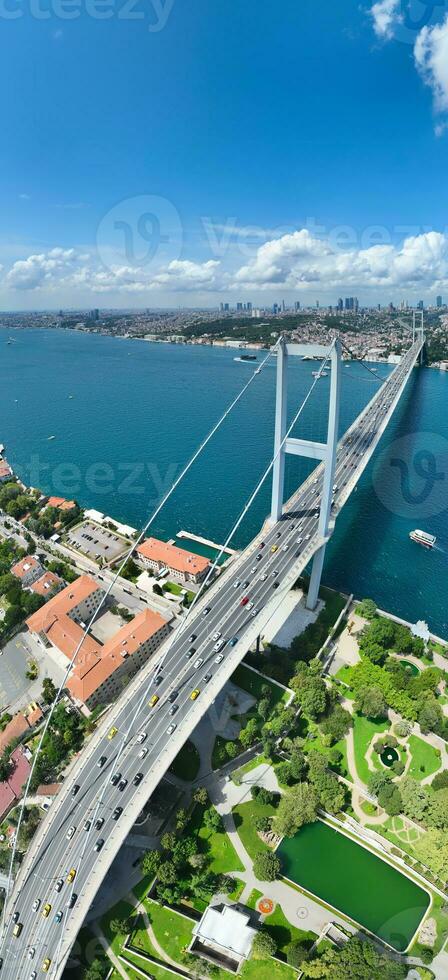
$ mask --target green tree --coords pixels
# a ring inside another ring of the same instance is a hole
[[[6,781],[12,773],[14,767],[10,755],[9,747],[6,747],[0,757],[0,783]]]
[[[132,931],[133,925],[131,917],[123,918],[124,919],[115,918],[110,921],[110,928],[111,932],[115,935],[121,935],[125,936]]]
[[[368,717],[374,719],[387,717],[387,706],[381,690],[376,686],[362,688],[358,691],[354,703],[355,711]]]
[[[281,870],[280,860],[274,852],[270,851],[261,851],[256,854],[253,864],[253,870],[256,878],[261,881],[273,881],[278,878]]]
[[[288,945],[286,949],[286,957],[289,965],[296,969],[300,969],[303,962],[309,959],[309,952],[305,944],[299,940],[295,940]]]
[[[207,789],[203,786],[198,788],[194,791],[193,798],[194,802],[201,805],[206,805],[209,798]]]
[[[57,690],[51,678],[47,677],[43,679],[42,688],[42,697],[43,701],[47,704],[51,704],[55,701]]]
[[[291,686],[295,692],[297,700],[305,716],[313,720],[325,711],[327,700],[327,695],[325,683],[321,676],[310,669],[311,663],[308,667],[305,663],[298,663],[297,672],[290,682]]]
[[[367,619],[372,620],[376,616],[377,608],[376,604],[371,598],[366,598],[360,602],[357,609],[358,614],[363,617]]]
[[[157,851],[148,851],[143,855],[140,866],[143,876],[154,876],[156,875],[161,862],[161,854]]]
[[[258,959],[266,959],[274,955],[277,951],[277,947],[274,937],[268,932],[262,929],[257,932],[254,938],[252,948],[253,956]]]
[[[293,837],[300,827],[317,819],[318,795],[314,786],[304,782],[292,788],[290,792],[282,796],[274,822],[274,830],[280,836]]]
[[[342,948],[332,947],[324,951],[322,955],[307,962],[303,962],[301,967],[305,977],[335,980],[363,980],[404,980],[408,972],[408,966],[392,958],[386,954],[378,952],[371,943],[362,941],[356,937],[351,937]]]
[[[413,844],[414,853],[418,859],[440,877],[444,882],[448,882],[448,842],[446,832],[432,827]]]
[[[222,831],[223,827],[222,821],[222,817],[214,807],[211,807],[205,811],[203,817],[204,826],[213,831],[218,832]]]
[[[353,724],[353,718],[349,711],[343,708],[339,703],[335,703],[329,709],[324,719],[320,721],[319,725],[321,732],[325,735],[331,735],[334,741],[338,741],[346,735]]]

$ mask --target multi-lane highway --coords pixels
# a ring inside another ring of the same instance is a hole
[[[155,659],[162,664],[154,679],[154,667],[149,665],[133,681],[108,715],[107,728],[103,725],[83,751],[34,840],[7,907],[6,926],[2,948],[2,976],[12,980],[36,980],[43,970],[54,979],[60,975],[72,944],[93,897],[133,821],[182,745],[265,623],[319,545],[318,524],[323,472],[321,464],[287,503],[282,520],[262,532],[218,580],[193,610],[184,628],[167,641]],[[333,513],[338,511],[366,465],[400,397],[419,352],[418,343],[407,354],[338,444]]]

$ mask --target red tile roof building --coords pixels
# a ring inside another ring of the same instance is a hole
[[[30,586],[31,591],[47,599],[50,598],[64,588],[64,583],[54,572],[46,571],[39,579]]]
[[[131,622],[126,624],[102,647],[98,646],[96,650],[91,648],[86,649],[84,643],[66,686],[75,701],[85,704],[90,711],[99,704],[112,701],[122,689],[125,682],[136,673],[139,669],[152,655],[171,631],[167,621],[157,613],[146,609],[137,615]]]
[[[52,496],[48,498],[46,506],[52,507],[64,511],[70,510],[76,508],[76,502],[73,500],[66,500],[65,498],[56,496]]]
[[[15,749],[11,755],[11,759],[14,765],[14,768],[7,780],[0,784],[0,821],[11,807],[21,796],[22,789],[28,778],[31,768],[22,748],[20,746]]]
[[[32,555],[27,555],[14,565],[11,569],[12,574],[19,579],[24,587],[29,587],[35,583],[43,574],[44,570],[39,561]]]
[[[203,557],[178,547],[151,537],[145,540],[137,547],[136,552],[138,557],[144,566],[158,573],[166,568],[173,578],[183,583],[191,582],[200,582],[208,572],[210,565],[209,561]]]

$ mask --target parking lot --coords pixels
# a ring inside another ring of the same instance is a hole
[[[75,550],[96,561],[101,558],[105,561],[113,560],[126,551],[132,542],[115,532],[92,521],[86,520],[67,533],[66,543]]]
[[[4,710],[8,707],[16,710],[26,703],[39,697],[42,687],[43,678],[49,675],[57,686],[61,683],[64,673],[61,668],[27,631],[23,630],[17,634],[3,646],[0,658],[0,709]],[[26,676],[26,671],[32,661],[37,662],[39,671],[36,681],[30,681]]]

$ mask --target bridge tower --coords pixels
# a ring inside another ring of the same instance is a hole
[[[424,345],[425,341],[424,328],[424,310],[413,310],[413,324],[412,328],[413,334],[413,343],[420,338],[422,342],[422,346],[419,357],[419,363],[424,364]],[[418,319],[421,322],[418,324]]]
[[[278,345],[274,450],[276,456],[273,469],[273,477],[271,511],[271,523],[277,522],[282,516],[284,497],[284,479],[286,454],[298,455],[324,462],[324,473],[318,532],[321,544],[314,556],[307,600],[307,608],[312,609],[316,607],[324,560],[326,544],[332,533],[334,525],[331,519],[331,505],[336,459],[339,419],[341,372],[341,345],[338,339],[333,342],[330,355],[326,346],[314,345],[288,344],[282,337]],[[322,358],[329,357],[331,366],[331,375],[327,435],[325,443],[289,437],[285,439],[287,431],[287,399],[288,363],[290,356],[305,356]]]

